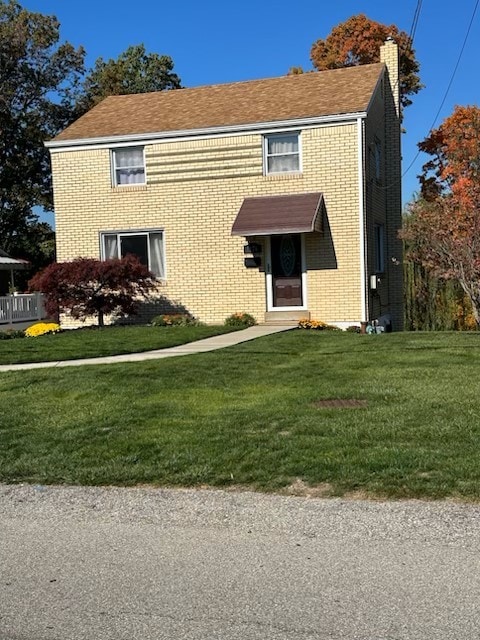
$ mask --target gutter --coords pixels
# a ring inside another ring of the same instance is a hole
[[[360,271],[361,316],[360,321],[367,322],[368,312],[367,287],[366,264],[366,241],[365,218],[365,194],[363,169],[364,165],[364,121],[363,117],[357,117],[358,173],[358,187],[359,209],[359,235],[360,257],[359,267]]]
[[[43,143],[51,152],[77,150],[84,148],[109,148],[121,146],[134,146],[140,144],[152,144],[164,141],[168,142],[240,135],[251,132],[271,133],[294,130],[300,128],[307,128],[322,125],[331,125],[350,122],[366,116],[366,112],[350,113],[302,118],[268,122],[243,124],[171,131],[165,131],[120,135],[104,136],[88,138],[82,138],[67,140],[51,140]]]

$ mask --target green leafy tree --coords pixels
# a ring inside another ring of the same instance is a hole
[[[421,264],[408,258],[410,248],[407,242],[406,251],[406,256],[403,263],[404,271],[405,329],[414,331],[423,330],[441,331],[450,330],[472,330],[476,328],[476,323],[470,301],[456,280],[444,280],[435,276]]]
[[[439,196],[434,200],[420,199],[410,204],[409,210],[401,236],[407,242],[407,259],[422,265],[431,276],[447,281],[456,281],[469,299],[476,322],[480,326],[480,209],[475,207],[469,208],[457,200],[453,194]]]
[[[39,219],[31,210],[36,204],[47,210],[52,210],[52,193],[48,152],[44,147],[44,141],[52,137],[72,121],[77,88],[83,69],[84,52],[81,47],[76,49],[69,43],[59,44],[59,24],[56,18],[28,11],[21,6],[17,0],[0,0],[0,242],[5,250],[14,255],[21,250],[20,246]]]
[[[173,72],[174,64],[170,56],[153,53],[147,53],[144,45],[140,44],[128,48],[115,59],[104,61],[101,57],[97,59],[93,68],[86,76],[83,87],[84,92],[77,106],[79,115],[86,111],[108,96],[115,95],[143,93],[181,88],[181,81],[177,74]]]
[[[362,14],[351,17],[344,22],[335,26],[326,38],[317,40],[311,47],[311,61],[317,70],[335,69],[373,63],[380,61],[380,47],[388,37],[392,36],[399,46],[400,56],[400,90],[402,107],[406,107],[412,103],[410,96],[419,92],[422,87],[419,76],[419,65],[407,33],[398,29],[395,25],[386,25],[375,21]]]

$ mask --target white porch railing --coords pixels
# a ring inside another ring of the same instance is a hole
[[[19,294],[3,296],[0,297],[0,325],[5,324],[13,324],[17,322],[25,322],[44,319],[45,313],[43,302],[43,294],[39,293],[32,294]]]

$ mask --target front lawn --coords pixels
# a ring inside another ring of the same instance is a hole
[[[162,327],[140,326],[119,326],[100,328],[96,327],[65,331],[58,334],[49,334],[37,337],[0,340],[0,364],[9,364],[76,359],[132,353],[171,347],[232,331],[232,327],[214,326],[184,326]]]
[[[315,491],[319,494],[441,498],[447,496],[480,499],[480,333],[458,333],[395,334],[375,336],[297,330],[271,336],[212,353],[139,363],[3,373],[0,384],[0,480],[14,482],[134,485],[139,482],[166,485],[242,487],[264,490]],[[364,401],[357,408],[320,407],[318,402],[333,399]]]

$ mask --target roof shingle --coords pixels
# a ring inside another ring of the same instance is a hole
[[[361,112],[366,111],[384,65],[377,63],[368,65],[266,79],[159,92],[108,97],[54,138],[54,142],[129,135],[192,130],[216,127],[240,125]]]

